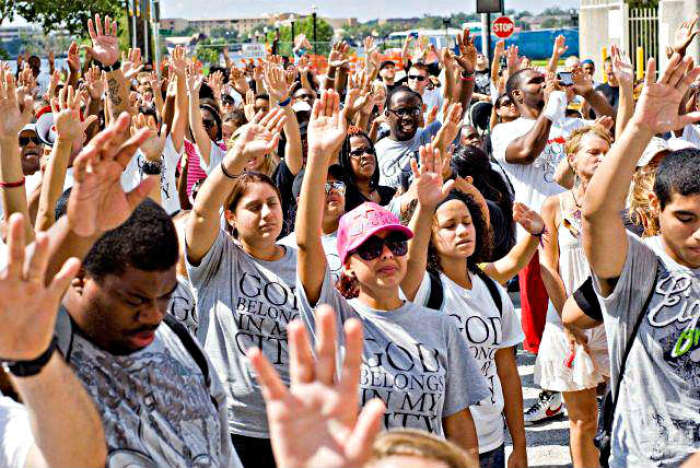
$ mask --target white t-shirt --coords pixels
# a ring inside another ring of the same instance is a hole
[[[408,170],[410,158],[413,156],[418,157],[418,153],[420,146],[430,143],[441,127],[440,121],[436,121],[425,128],[419,128],[412,139],[404,141],[400,141],[394,140],[388,136],[378,141],[375,147],[380,174],[379,185],[383,185],[396,188],[400,186],[401,178],[401,174],[403,170]]]
[[[700,126],[692,124],[688,124],[683,130],[682,136],[680,138],[689,142],[693,144],[697,147],[700,147]]]
[[[552,124],[546,146],[542,152],[532,164],[513,164],[506,161],[506,149],[512,141],[524,135],[534,127],[535,120],[521,117],[513,121],[500,124],[494,127],[491,137],[494,156],[508,176],[515,190],[515,197],[514,201],[523,203],[533,210],[539,212],[544,201],[548,196],[555,195],[565,191],[554,179],[555,172],[558,164],[565,155],[564,146],[567,136],[576,129],[585,125],[585,121],[580,119],[566,118]],[[525,234],[523,229],[518,225],[518,238]]]
[[[29,451],[34,443],[33,435],[31,431],[30,423],[28,414],[25,408],[8,397],[4,397],[0,392],[0,467],[7,468],[24,468]]]
[[[207,176],[211,173],[214,168],[221,164],[226,153],[226,151],[221,148],[218,143],[211,141],[210,144],[211,150],[210,148],[209,164],[202,158],[199,159],[200,167],[206,172]],[[200,154],[202,152],[197,148]]]
[[[162,204],[168,214],[175,213],[181,209],[177,190],[176,173],[177,164],[184,149],[181,148],[180,152],[176,151],[170,135],[167,136],[162,156],[161,190]],[[126,190],[131,190],[138,186],[144,175],[142,171],[142,165],[145,157],[139,150],[133,157],[123,172],[121,178],[122,187]]]
[[[504,401],[502,389],[495,361],[495,353],[500,349],[514,346],[523,341],[524,337],[520,322],[516,314],[511,300],[502,287],[498,286],[502,304],[502,311],[497,308],[484,281],[476,275],[470,274],[472,290],[465,289],[441,273],[440,278],[443,285],[443,305],[441,310],[454,319],[459,330],[466,339],[470,352],[476,361],[489,387],[490,395],[475,405],[469,406],[477,432],[480,454],[499,448],[504,442],[504,425],[502,416]],[[430,297],[430,276],[426,272],[414,300],[417,304],[426,305]]]

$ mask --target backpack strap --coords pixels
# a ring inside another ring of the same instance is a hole
[[[637,334],[644,317],[645,317],[645,312],[648,308],[655,292],[655,281],[650,292],[645,301],[640,311],[640,313],[633,327],[632,332],[629,337],[621,362],[617,383],[613,393],[612,408],[609,414],[609,420],[605,420],[606,430],[611,433],[614,416],[617,404],[622,381],[626,367],[627,360],[632,347],[636,339]],[[658,274],[660,269],[659,260],[657,259],[655,271],[655,279]]]
[[[73,338],[73,327],[72,320],[66,309],[62,306],[59,306],[59,310],[57,316],[54,331],[54,335],[57,340],[57,346],[60,353],[62,354],[65,361],[70,363],[70,355],[72,350]]]
[[[476,274],[485,284],[499,312],[499,316],[502,318],[503,314],[503,306],[502,299],[499,288],[495,281],[491,278],[479,268],[477,266],[476,270]]]
[[[441,310],[444,300],[444,293],[442,281],[437,273],[431,271],[427,271],[430,281],[430,293],[426,307],[436,310]]]
[[[202,350],[196,342],[185,326],[178,322],[176,318],[170,314],[166,314],[164,320],[165,324],[176,334],[186,349],[200,369],[203,375],[208,389],[211,385],[211,377],[208,363]],[[211,397],[217,407],[219,406]]]

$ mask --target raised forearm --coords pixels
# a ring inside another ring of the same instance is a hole
[[[56,351],[51,359],[39,374],[30,377],[12,378],[13,383],[17,389],[29,413],[34,439],[37,446],[48,466],[55,467],[69,466],[92,467],[104,467],[106,462],[107,448],[101,419],[92,400],[80,382]]]
[[[16,135],[3,136],[0,139],[0,181],[9,184],[16,184],[23,180],[24,176],[21,165],[21,158]],[[28,214],[28,210],[27,197],[24,182],[21,185],[1,188],[3,211],[5,220],[8,220],[11,214],[15,213],[19,213],[23,215],[25,220],[29,219]],[[34,232],[30,223],[24,223],[25,227],[25,239],[28,244],[34,240]]]
[[[301,137],[299,125],[295,112],[292,110],[290,105],[286,105],[283,109],[287,118],[283,128],[286,139],[285,152],[285,162],[291,173],[295,175],[303,168],[303,154]]]
[[[48,230],[55,221],[55,212],[54,208],[62,193],[71,152],[72,146],[71,141],[64,140],[59,136],[53,148],[44,176],[35,225],[35,231],[40,232]]]
[[[484,272],[491,278],[500,284],[504,284],[520,272],[530,261],[536,252],[539,245],[539,237],[531,235],[524,237],[510,250],[506,256],[494,262],[487,264],[484,268]]]
[[[633,89],[631,82],[628,86],[620,84],[620,89],[617,115],[615,125],[615,135],[621,136],[627,124],[632,117],[634,110],[635,102],[634,104]]]
[[[120,69],[107,73],[107,93],[110,104],[109,108],[112,119],[116,119],[122,112],[127,111],[129,104],[129,90],[128,83],[121,70]]]
[[[409,224],[409,228],[414,232],[414,236],[408,243],[407,270],[406,275],[401,283],[401,288],[406,297],[409,301],[413,300],[419,288],[426,270],[427,262],[427,254],[431,236],[432,217],[434,210],[424,207],[419,202]]]
[[[596,113],[597,116],[606,116],[615,117],[615,110],[609,103],[605,96],[601,93],[593,89],[583,95],[584,98],[590,105]]]
[[[183,145],[188,121],[188,101],[186,85],[185,81],[186,79],[184,74],[177,76],[176,83],[176,91],[174,115],[171,130],[171,137],[176,151],[180,151]]]
[[[471,101],[474,87],[474,75],[472,74],[465,77],[463,73],[459,73],[459,94],[458,101],[462,106],[462,117],[468,109]]]
[[[329,66],[328,70],[325,76],[324,80],[323,89],[334,89],[335,85],[335,82],[337,78],[337,71],[336,67]]]
[[[210,163],[211,141],[205,129],[202,121],[201,112],[199,105],[199,97],[196,91],[193,93],[189,93],[189,106],[188,110],[189,118],[189,124],[193,135],[194,141],[198,148],[201,159],[207,166]]]
[[[524,135],[513,140],[506,149],[506,161],[513,164],[529,164],[535,161],[545,148],[551,127],[552,121],[541,113],[531,130]]]

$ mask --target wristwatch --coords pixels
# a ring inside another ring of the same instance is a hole
[[[115,71],[121,68],[121,64],[120,60],[118,60],[111,65],[107,66],[103,64],[99,61],[98,60],[94,60],[94,61],[98,68],[106,72],[110,72]]]
[[[57,338],[54,337],[46,351],[35,359],[26,361],[3,361],[2,366],[5,371],[17,377],[28,377],[36,375],[41,372],[41,371],[50,360],[57,348]]]
[[[162,161],[151,161],[145,160],[142,164],[142,169],[144,174],[151,175],[157,175],[161,174],[162,170]]]

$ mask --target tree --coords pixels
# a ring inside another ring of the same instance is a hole
[[[18,14],[30,22],[40,23],[45,32],[64,29],[74,35],[86,35],[87,31],[86,26],[87,20],[98,13],[103,16],[108,15],[113,18],[117,18],[124,13],[124,2],[119,0],[17,0],[12,2],[15,8],[14,13]]]
[[[0,4],[0,26],[5,20],[12,21],[14,15],[15,9],[15,0],[3,0]]]

